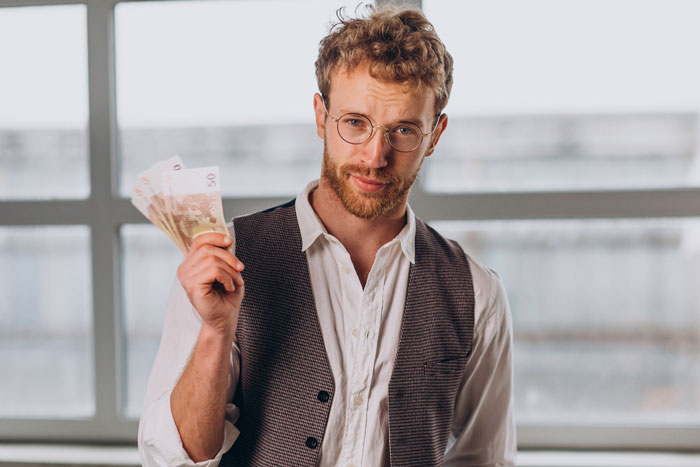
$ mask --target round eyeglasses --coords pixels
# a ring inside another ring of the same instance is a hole
[[[380,128],[383,132],[384,140],[395,150],[401,152],[412,152],[420,146],[424,137],[432,135],[436,129],[442,114],[436,115],[437,119],[432,131],[428,133],[423,133],[422,129],[416,124],[409,122],[401,122],[388,126],[374,125],[368,117],[362,114],[356,113],[347,113],[342,115],[338,118],[333,117],[328,111],[323,98],[322,100],[325,112],[336,124],[338,134],[345,142],[356,145],[364,143],[372,138],[376,128]]]

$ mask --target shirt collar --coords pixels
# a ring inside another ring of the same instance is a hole
[[[297,197],[295,204],[295,208],[302,241],[302,251],[306,251],[320,236],[329,234],[311,206],[309,200],[309,194],[319,186],[319,179],[316,179],[307,184],[306,186]],[[404,254],[411,263],[415,263],[415,241],[416,223],[415,216],[410,206],[407,206],[407,223],[393,241],[398,241]]]
[[[309,200],[309,194],[319,186],[319,179],[316,179],[307,184],[300,194],[297,196],[295,204],[296,213],[302,240],[302,251],[306,251],[316,240],[320,236],[327,233],[327,231],[311,206]]]

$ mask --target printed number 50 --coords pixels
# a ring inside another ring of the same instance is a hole
[[[213,173],[211,173],[207,175],[207,186],[209,187],[216,186],[216,175]]]

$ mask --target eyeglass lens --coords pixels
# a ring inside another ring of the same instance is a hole
[[[345,114],[338,119],[337,124],[339,135],[347,142],[353,144],[360,144],[366,141],[371,137],[373,128],[372,124],[368,118],[360,114]],[[417,148],[421,143],[423,136],[419,127],[410,123],[399,123],[392,126],[388,129],[388,140],[390,145],[395,149],[399,151],[411,151]],[[381,127],[378,130],[383,131]]]

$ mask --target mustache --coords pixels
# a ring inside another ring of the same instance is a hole
[[[345,164],[341,170],[344,175],[355,175],[382,183],[389,184],[394,184],[400,181],[399,177],[390,175],[382,169],[375,169],[359,164]]]

